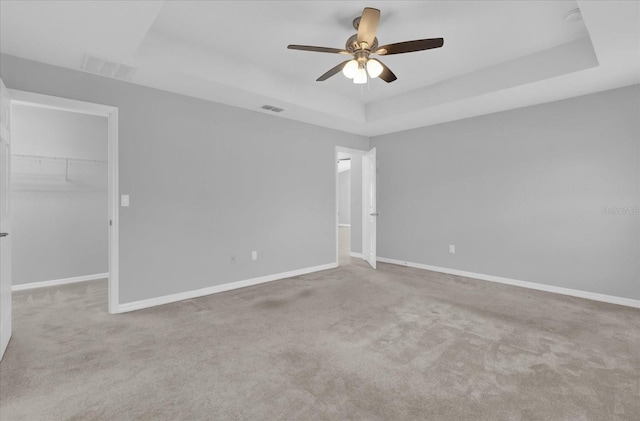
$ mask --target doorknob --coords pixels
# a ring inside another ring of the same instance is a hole
[[[371,213],[370,216],[378,216],[378,215],[377,211],[376,213]]]
[[[0,237],[5,237],[9,235],[8,233],[0,233]]]

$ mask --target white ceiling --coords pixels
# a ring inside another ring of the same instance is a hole
[[[261,105],[270,104],[287,109],[276,117],[294,119],[346,131],[371,136],[591,93],[640,82],[640,2],[634,1],[244,1],[45,1],[0,2],[0,52],[78,70],[86,52],[138,67],[132,82],[262,112]],[[355,32],[350,22],[367,6],[383,11],[378,36],[381,44],[424,38],[443,37],[446,44],[440,49],[381,58],[399,77],[391,85],[377,79],[362,88],[339,74],[322,83],[314,81],[319,75],[344,60],[344,56],[287,50],[287,44],[304,44],[343,48],[347,38]],[[565,13],[579,6],[585,21],[566,22]]]

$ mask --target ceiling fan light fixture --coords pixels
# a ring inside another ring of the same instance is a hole
[[[359,67],[353,79],[353,83],[356,84],[363,84],[367,83],[367,73],[364,67]]]
[[[343,69],[343,73],[347,78],[352,79],[354,78],[358,70],[358,63],[355,59],[350,61],[345,65]]]
[[[384,45],[379,47],[376,34],[380,20],[380,10],[369,7],[364,7],[362,15],[353,20],[357,33],[348,38],[344,49],[331,48],[305,45],[288,45],[287,49],[306,51],[339,54],[351,55],[354,59],[344,61],[330,69],[315,80],[320,83],[341,72],[348,78],[352,79],[355,84],[366,84],[369,78],[379,78],[388,84],[398,79],[396,75],[384,64],[380,60],[369,59],[369,54],[391,55],[418,52],[442,47],[444,43],[444,38],[435,38],[398,42]]]
[[[375,78],[379,76],[382,72],[383,71],[383,67],[381,63],[377,60],[375,59],[369,59],[366,64],[366,69],[368,74],[371,78]]]

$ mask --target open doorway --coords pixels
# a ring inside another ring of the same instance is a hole
[[[16,291],[75,283],[81,288],[89,281],[95,281],[104,292],[104,307],[111,313],[118,313],[117,174],[117,109],[113,107],[18,91],[10,91],[12,136],[11,164],[12,252],[12,290]]]
[[[352,157],[341,151],[338,155],[338,239],[339,261],[345,261],[350,258],[351,246],[351,179],[352,175],[351,166]]]
[[[362,167],[364,151],[338,147],[336,147],[336,171],[337,229],[336,235],[337,239],[337,261],[339,265],[350,264],[355,259],[363,259],[362,247],[363,231],[362,232],[363,213],[362,200],[363,196],[362,189]]]
[[[108,244],[107,145],[108,122],[106,117],[23,104],[13,104],[12,109],[11,196],[12,212],[12,291],[95,280],[108,280]]]

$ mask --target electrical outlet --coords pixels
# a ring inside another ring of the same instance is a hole
[[[254,261],[258,259],[257,252],[258,251],[252,251],[252,260],[254,260]]]
[[[454,254],[456,253],[455,246],[456,245],[449,245],[449,252],[450,254]]]

